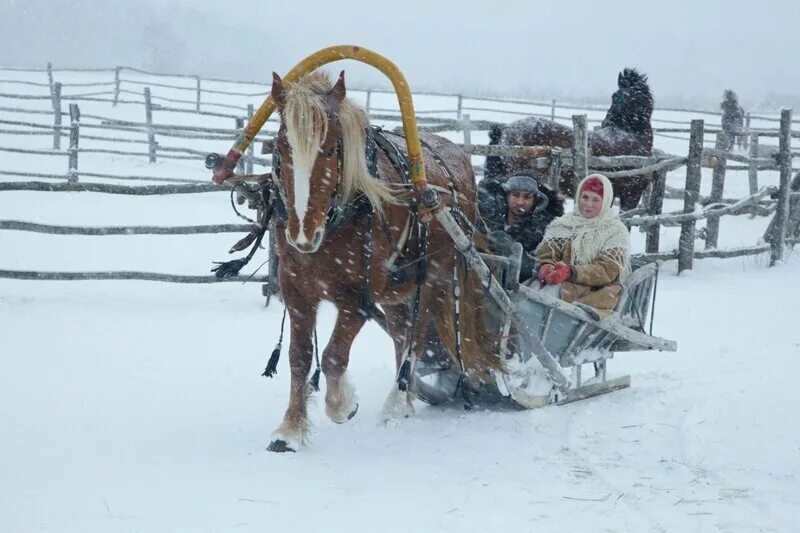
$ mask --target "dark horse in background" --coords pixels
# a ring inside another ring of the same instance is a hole
[[[654,102],[647,80],[647,76],[634,69],[625,68],[618,76],[618,90],[613,94],[611,105],[600,127],[588,133],[589,154],[595,156],[611,156],[628,155],[651,156],[653,147],[653,134],[651,124]],[[490,144],[494,144],[572,148],[573,142],[573,129],[542,118],[528,117],[514,122],[490,132]],[[635,209],[651,179],[651,175],[621,178],[611,178],[615,193],[620,199],[622,210]],[[506,157],[487,158],[485,178],[501,178],[525,170],[530,171],[530,161],[524,158]],[[574,170],[565,166],[562,171],[559,187],[566,195],[573,196]],[[540,181],[544,179],[544,174],[539,170]]]

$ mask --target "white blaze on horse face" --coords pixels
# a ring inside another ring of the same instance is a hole
[[[297,244],[304,245],[308,243],[304,230],[304,219],[309,207],[311,174],[313,170],[316,158],[312,158],[304,157],[300,150],[295,150],[292,145],[293,153],[293,162],[292,166],[293,170],[294,203],[293,208],[298,218],[299,224],[299,230],[295,241]],[[290,147],[291,145],[291,136],[290,138]]]

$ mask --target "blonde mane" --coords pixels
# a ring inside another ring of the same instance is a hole
[[[322,142],[328,133],[328,118],[324,105],[323,98],[333,86],[326,72],[314,72],[303,77],[296,82],[287,84],[287,95],[284,113],[289,141],[295,151],[294,156],[300,160],[313,162],[321,149]],[[372,177],[368,171],[365,155],[366,134],[365,130],[368,125],[368,119],[363,110],[346,98],[341,103],[338,116],[342,131],[343,167],[339,185],[342,202],[349,203],[360,193],[366,197],[377,212],[382,213],[383,203],[397,203],[388,184]]]

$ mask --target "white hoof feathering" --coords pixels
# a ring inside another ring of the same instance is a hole
[[[338,387],[331,386],[332,382],[328,380],[328,386],[326,392],[325,405],[325,413],[334,423],[344,423],[353,417],[358,407],[357,398],[354,387],[351,386],[345,374],[339,379]]]
[[[309,430],[307,426],[299,428],[290,428],[285,421],[272,435],[272,442],[283,441],[288,449],[292,451],[298,451],[303,444],[307,443]]]
[[[403,392],[398,389],[396,384],[393,384],[393,387],[388,396],[384,404],[382,412],[384,420],[393,420],[410,417],[414,415],[415,411],[411,402],[411,398],[408,392]]]

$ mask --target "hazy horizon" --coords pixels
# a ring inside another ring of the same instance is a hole
[[[335,44],[359,44],[387,56],[402,69],[413,89],[507,97],[552,98],[575,102],[606,102],[616,86],[617,73],[624,67],[634,67],[648,74],[657,106],[682,105],[716,107],[724,88],[734,88],[747,108],[800,105],[800,69],[792,69],[791,57],[800,57],[800,44],[789,36],[800,21],[800,1],[768,0],[757,4],[717,0],[701,3],[679,0],[651,5],[631,0],[617,0],[601,3],[578,1],[555,5],[539,0],[512,0],[499,4],[471,1],[433,3],[415,0],[389,6],[363,0],[344,0],[334,3],[306,0],[283,2],[244,0],[236,3],[237,11],[206,0],[175,0],[167,6],[157,0],[106,1],[78,0],[66,4],[49,0],[10,0],[0,7],[0,15],[8,23],[1,39],[0,66],[43,67],[49,60],[57,67],[111,67],[121,64],[165,72],[268,81],[273,70],[283,73],[314,50]],[[350,86],[388,88],[388,81],[370,68],[350,61],[330,65],[329,70],[346,69]]]

